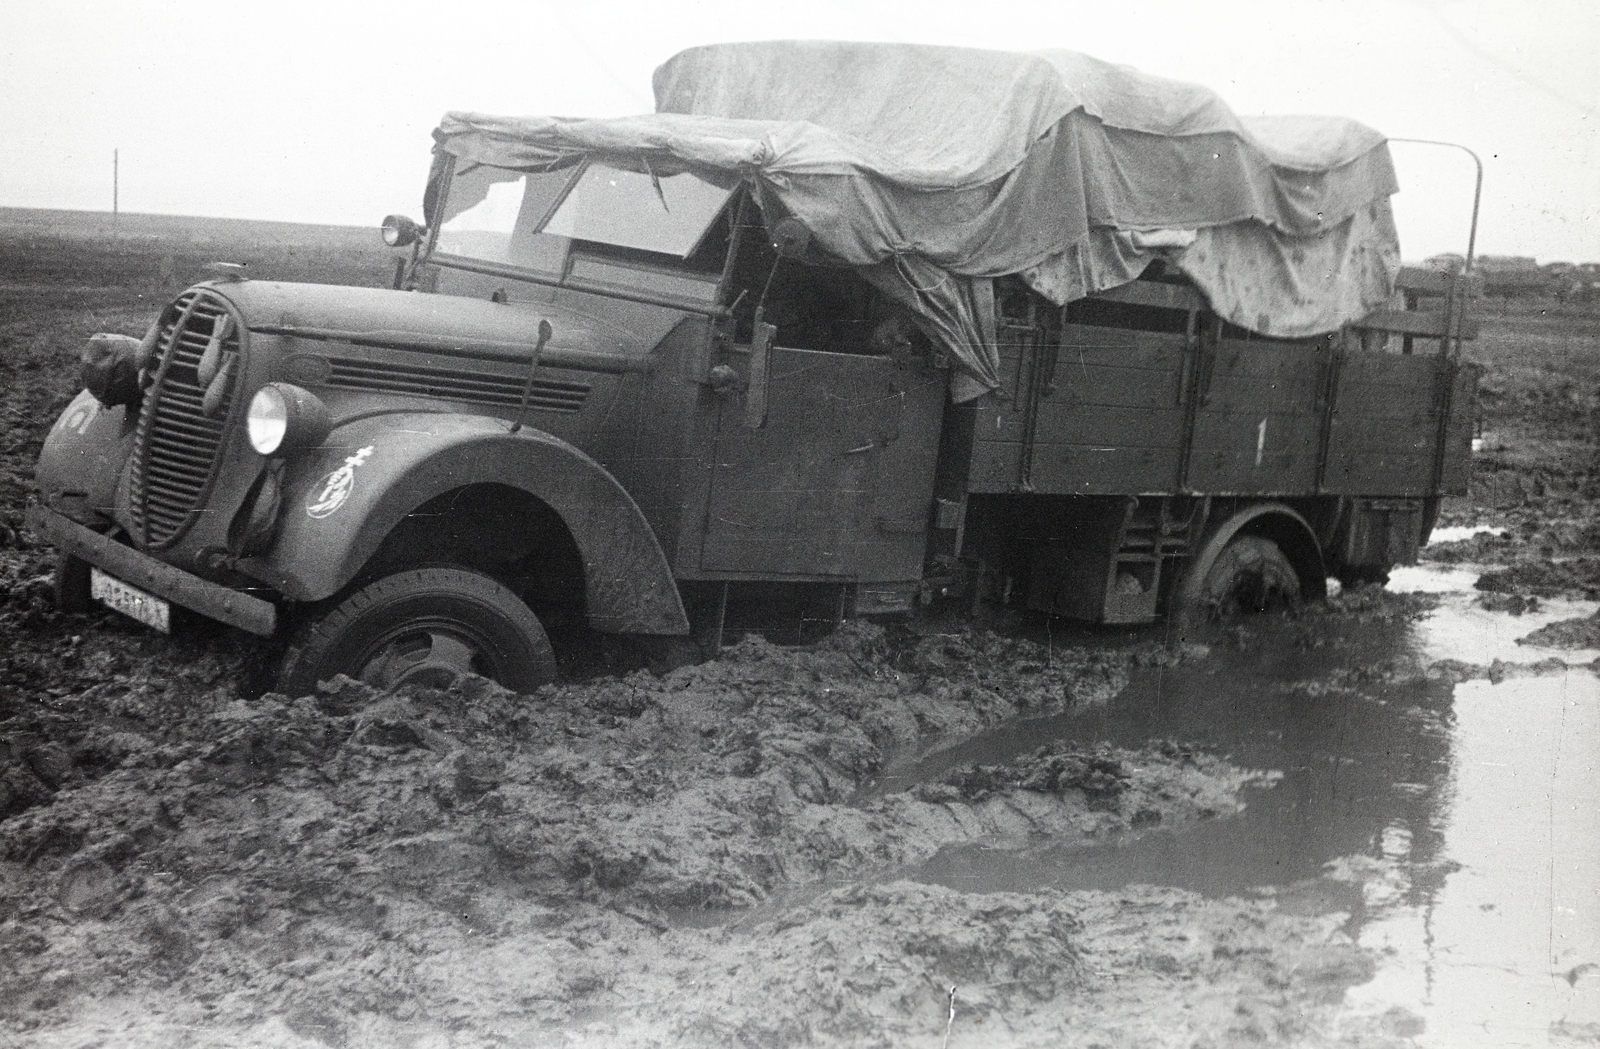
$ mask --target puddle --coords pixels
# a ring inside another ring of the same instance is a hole
[[[1413,593],[1417,592],[1459,594],[1476,594],[1475,585],[1483,570],[1479,566],[1469,565],[1451,567],[1414,565],[1392,568],[1386,589],[1396,593]]]
[[[1296,913],[1346,913],[1350,935],[1381,952],[1380,976],[1349,999],[1359,1009],[1404,1006],[1428,1024],[1416,1043],[1428,1046],[1600,1043],[1600,901],[1600,681],[1588,669],[1456,684],[1415,671],[1433,661],[1588,664],[1600,652],[1517,646],[1516,639],[1552,621],[1594,613],[1594,602],[1551,600],[1518,617],[1477,606],[1476,570],[1425,568],[1397,570],[1391,588],[1443,594],[1439,608],[1416,622],[1277,621],[1254,625],[1244,646],[1220,641],[1205,660],[1138,673],[1121,696],[1100,709],[1012,725],[894,770],[876,789],[896,791],[962,762],[998,762],[1054,739],[1133,746],[1156,737],[1199,743],[1246,767],[1282,771],[1276,785],[1249,792],[1244,813],[1177,832],[1149,831],[1089,848],[1043,847],[1019,853],[973,847],[945,850],[910,876],[967,891],[1027,891],[1040,887],[1110,889],[1140,883],[1180,887],[1210,895],[1270,895]]]
[[[1451,682],[1417,679],[1398,684],[1362,679],[1369,667],[1387,665],[1411,652],[1403,629],[1392,623],[1341,624],[1341,634],[1320,647],[1310,647],[1296,623],[1266,625],[1263,640],[1244,649],[1218,646],[1204,661],[1136,673],[1123,693],[1105,707],[1011,726],[924,759],[881,784],[880,789],[899,789],[960,763],[1002,761],[1054,738],[1134,747],[1154,738],[1170,738],[1215,750],[1242,767],[1282,771],[1276,786],[1247,792],[1243,814],[1179,832],[1151,831],[1090,848],[1041,849],[1019,854],[977,849],[946,850],[924,868],[921,875],[956,888],[1025,891],[1034,887],[1114,889],[1133,882],[1173,886],[1219,896],[1316,878],[1330,858],[1369,849],[1391,818],[1424,819],[1448,773],[1448,728]]]
[[[1420,1045],[1446,1047],[1477,1045],[1497,1047],[1596,1044],[1600,1037],[1600,685],[1593,674],[1576,671],[1548,678],[1462,683],[1454,694],[1450,774],[1432,824],[1450,872],[1437,887],[1407,884],[1414,873],[1402,865],[1395,873],[1406,895],[1374,906],[1360,932],[1359,941],[1387,958],[1372,982],[1351,992],[1351,1005],[1378,1011],[1401,1004],[1428,1023]]]
[[[1430,659],[1450,659],[1485,665],[1497,660],[1509,663],[1529,663],[1554,658],[1575,666],[1586,664],[1600,657],[1600,649],[1557,649],[1517,644],[1517,640],[1551,623],[1594,614],[1596,602],[1551,598],[1539,599],[1537,610],[1514,615],[1504,612],[1492,612],[1477,603],[1483,593],[1474,587],[1483,569],[1470,565],[1456,567],[1414,566],[1394,568],[1387,588],[1398,593],[1424,592],[1444,595],[1439,610],[1411,627],[1416,648]]]
[[[1503,527],[1481,526],[1448,526],[1433,529],[1429,537],[1429,544],[1437,543],[1454,542],[1469,539],[1476,535],[1483,534],[1497,536],[1506,535],[1507,529]]]

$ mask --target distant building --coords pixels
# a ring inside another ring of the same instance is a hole
[[[1481,281],[1482,294],[1506,297],[1554,297],[1563,302],[1590,302],[1600,300],[1600,262],[1577,263],[1557,261],[1540,265],[1535,257],[1503,255],[1480,255],[1474,259],[1473,268]],[[1450,273],[1460,273],[1465,265],[1465,257],[1458,253],[1443,253],[1426,258],[1420,265],[1425,268]]]
[[[1539,271],[1538,263],[1534,257],[1515,256],[1483,255],[1475,259],[1475,268],[1486,274],[1533,274]]]

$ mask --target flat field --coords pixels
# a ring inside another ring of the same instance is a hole
[[[524,697],[480,681],[382,696],[354,683],[312,698],[253,692],[263,654],[248,637],[198,624],[164,638],[108,612],[63,616],[50,603],[51,552],[21,527],[34,461],[54,417],[76,392],[76,353],[92,331],[142,334],[159,307],[212,260],[247,262],[252,277],[387,286],[394,262],[374,231],[184,219],[0,210],[0,780],[0,1043],[45,1046],[1026,1046],[1414,1045],[1427,1026],[1415,1011],[1354,1001],[1385,958],[1359,931],[1403,866],[1413,895],[1438,891],[1449,870],[1428,830],[1434,772],[1379,770],[1417,827],[1408,859],[1395,860],[1386,825],[1310,826],[1304,855],[1284,846],[1258,877],[1214,845],[1300,774],[1280,753],[1206,738],[1197,721],[1152,724],[1120,698],[1131,684],[1191,675],[1213,699],[1245,686],[1230,673],[1292,653],[1337,653],[1362,665],[1273,683],[1262,702],[1290,736],[1375,689],[1361,731],[1383,752],[1404,732],[1418,754],[1435,755],[1456,680],[1494,675],[1494,668],[1419,658],[1397,640],[1437,599],[1363,589],[1287,623],[1241,625],[1198,643],[1154,631],[1106,634],[1024,623],[915,628],[849,624],[820,644],[789,648],[746,637],[712,662],[659,675],[642,668],[593,669]],[[1496,562],[1491,598],[1519,602],[1590,597],[1597,584],[1600,314],[1524,300],[1487,303],[1484,337],[1468,353],[1485,367],[1481,456],[1472,496],[1449,508],[1449,523],[1497,525],[1507,531],[1428,548],[1438,562]],[[1060,873],[1153,847],[1176,856],[1175,873],[1092,885]],[[1115,742],[1051,727],[1130,722]],[[1230,875],[1216,888],[1191,873],[1209,862]]]

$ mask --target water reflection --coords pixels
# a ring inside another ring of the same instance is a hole
[[[922,759],[879,786],[890,791],[963,762],[1001,761],[1055,738],[1133,746],[1158,737],[1201,743],[1242,766],[1283,772],[1275,786],[1251,791],[1243,814],[1175,832],[1153,831],[1092,847],[1048,847],[1019,853],[968,847],[943,851],[916,876],[967,891],[1025,891],[1039,887],[1114,889],[1133,882],[1175,886],[1211,895],[1269,894],[1295,913],[1348,913],[1347,931],[1384,958],[1377,979],[1350,995],[1351,1008],[1380,1011],[1399,1004],[1427,1022],[1418,1044],[1435,1046],[1600,1044],[1600,683],[1588,669],[1465,683],[1426,668],[1435,661],[1588,662],[1596,653],[1534,650],[1513,641],[1552,619],[1592,613],[1593,603],[1556,602],[1536,617],[1486,613],[1456,577],[1423,569],[1400,581],[1405,588],[1445,593],[1438,611],[1417,622],[1358,622],[1342,616],[1259,623],[1216,636],[1206,659],[1137,674],[1123,694],[1104,708],[1014,726]]]
[[[1181,831],[1147,833],[1094,848],[1047,849],[1018,854],[968,848],[947,850],[925,867],[921,876],[956,887],[1021,890],[1045,884],[1066,888],[1115,888],[1135,882],[1171,885],[1218,896],[1315,878],[1330,859],[1352,853],[1381,856],[1386,829],[1406,827],[1413,863],[1430,864],[1440,847],[1434,814],[1449,771],[1450,680],[1426,676],[1406,630],[1392,624],[1318,620],[1265,622],[1215,637],[1211,657],[1170,668],[1137,671],[1124,693],[1106,707],[1015,726],[934,756],[882,784],[886,790],[934,773],[939,766],[971,761],[998,761],[1052,738],[1135,747],[1155,737],[1198,743],[1247,768],[1280,770],[1284,776],[1274,787],[1250,791],[1244,814]]]
[[[1360,931],[1360,942],[1390,958],[1372,983],[1352,993],[1352,1004],[1377,1008],[1399,1003],[1426,1018],[1428,1026],[1420,1044],[1442,1046],[1532,1046],[1600,1043],[1600,770],[1600,681],[1585,670],[1558,675],[1459,685],[1455,693],[1452,786],[1440,822],[1449,877],[1414,907],[1379,907]]]

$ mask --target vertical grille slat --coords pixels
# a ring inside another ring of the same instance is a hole
[[[153,384],[146,392],[136,428],[130,487],[130,509],[137,537],[149,549],[175,544],[198,516],[218,472],[223,439],[234,401],[234,385],[243,369],[236,362],[216,416],[207,418],[202,408],[206,390],[198,380],[197,367],[210,341],[217,319],[229,313],[224,302],[203,289],[191,289],[173,303],[161,330]],[[224,357],[240,355],[240,327],[236,317],[223,344]]]

